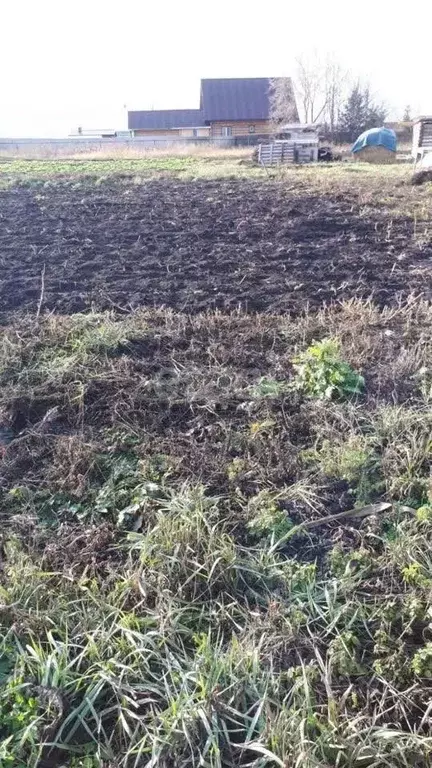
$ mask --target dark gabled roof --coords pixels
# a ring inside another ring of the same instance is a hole
[[[148,130],[171,129],[186,127],[196,127],[217,121],[243,121],[266,120],[270,119],[270,93],[272,78],[230,78],[228,79],[205,79],[201,81],[201,94],[200,109],[132,111],[128,113],[128,128],[134,130]],[[292,95],[293,108],[292,113],[292,121],[298,121],[298,116],[291,79],[283,78],[286,92]]]
[[[147,130],[170,129],[186,127],[196,127],[204,125],[204,118],[201,110],[193,109],[181,109],[177,110],[160,110],[128,111],[128,128],[132,130]]]
[[[271,78],[233,78],[231,79],[202,79],[201,84],[201,108],[204,113],[204,118],[206,122],[225,120],[265,120],[270,118],[270,94]]]

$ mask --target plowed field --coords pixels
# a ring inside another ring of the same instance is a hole
[[[41,294],[41,274],[45,270],[43,309],[67,313],[93,308],[169,307],[193,313],[208,308],[242,308],[251,311],[299,311],[338,299],[372,296],[379,305],[390,304],[413,292],[430,296],[430,246],[416,236],[416,223],[410,215],[393,217],[383,208],[362,210],[357,193],[323,195],[270,180],[238,179],[183,181],[171,177],[146,181],[113,177],[100,183],[49,181],[36,186],[18,185],[0,192],[0,306],[3,311],[16,309],[35,310]]]

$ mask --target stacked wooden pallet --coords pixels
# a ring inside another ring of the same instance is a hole
[[[293,142],[287,141],[279,141],[266,144],[260,144],[258,147],[258,163],[266,166],[286,164],[295,162],[295,147]]]

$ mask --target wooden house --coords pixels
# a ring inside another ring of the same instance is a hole
[[[229,78],[227,79],[202,79],[201,84],[200,109],[178,110],[149,110],[128,112],[128,126],[135,136],[144,136],[158,138],[219,139],[231,144],[240,139],[270,135],[272,131],[272,123],[270,113],[270,100],[271,78]],[[294,119],[298,119],[291,79],[287,78],[287,84],[292,93]]]

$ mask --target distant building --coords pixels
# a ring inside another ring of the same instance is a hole
[[[128,111],[128,127],[136,136],[204,138],[235,139],[239,138],[265,136],[272,132],[272,125],[270,117],[270,94],[271,80],[267,78],[233,78],[229,79],[202,79],[201,84],[200,109]],[[298,120],[298,116],[291,79],[286,77],[287,84],[292,93],[293,109],[293,120]]]
[[[432,152],[432,116],[423,116],[418,118],[414,121],[413,132],[413,136],[412,155],[416,161],[421,160],[426,153]]]
[[[128,138],[132,135],[130,131],[116,130],[111,128],[101,129],[85,129],[79,126],[76,131],[72,131],[69,135],[70,138],[83,138],[87,139],[92,138],[96,139],[109,138]]]

